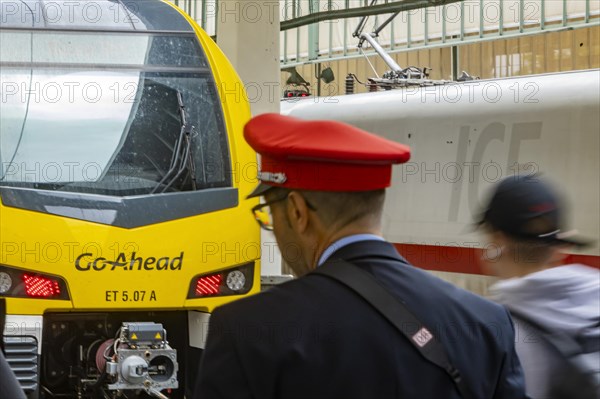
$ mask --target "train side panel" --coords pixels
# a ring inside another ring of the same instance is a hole
[[[570,206],[568,225],[576,227],[582,235],[600,238],[599,218],[600,212],[599,160],[600,136],[600,71],[593,70],[494,80],[484,80],[421,88],[408,88],[383,92],[282,102],[282,113],[308,119],[335,119],[355,125],[393,140],[410,145],[412,154],[410,162],[395,168],[385,207],[384,232],[387,239],[395,243],[418,266],[438,271],[480,274],[477,249],[486,246],[474,226],[491,185],[504,177],[519,174],[543,173],[561,188]],[[599,267],[600,250],[597,244],[571,258]],[[477,286],[484,290],[488,280],[474,277]],[[464,282],[465,275],[456,277]]]

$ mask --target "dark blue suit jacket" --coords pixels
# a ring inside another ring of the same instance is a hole
[[[11,369],[2,352],[0,350],[0,399],[25,399],[26,397],[24,392],[14,374]]]
[[[359,296],[341,284],[326,277],[310,274],[257,295],[240,300],[217,309],[212,316],[207,345],[203,356],[194,399],[226,398],[237,399],[249,398],[264,399],[362,398],[369,399],[405,398],[424,399],[454,399],[460,396],[449,376],[441,369],[425,360],[415,348],[386,320]],[[519,399],[525,397],[522,371],[514,349],[514,332],[510,317],[504,308],[466,291],[459,289],[408,264],[388,242],[363,241],[340,248],[321,268],[338,259],[344,259],[371,273],[414,313],[444,344],[451,362],[460,370],[477,399],[491,398]]]

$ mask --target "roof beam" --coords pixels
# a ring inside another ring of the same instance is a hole
[[[434,6],[438,6],[463,1],[461,0],[404,0],[384,4],[369,6],[318,12],[280,22],[280,30],[283,31],[327,20],[351,18],[392,13],[424,8]]]

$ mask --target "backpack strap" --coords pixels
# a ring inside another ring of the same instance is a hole
[[[391,323],[398,331],[402,333],[423,357],[430,362],[441,368],[450,376],[463,399],[470,399],[474,398],[459,371],[449,360],[443,345],[426,326],[369,273],[346,261],[340,260],[321,266],[311,273],[327,277],[337,281],[348,287],[359,295]]]

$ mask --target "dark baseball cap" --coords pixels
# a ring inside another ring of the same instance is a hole
[[[564,207],[561,202],[558,194],[550,184],[537,175],[518,175],[506,178],[499,182],[494,191],[488,206],[480,219],[479,224],[487,223],[492,227],[518,239],[541,241],[553,244],[567,244],[582,247],[590,245],[593,241],[578,237],[575,230],[563,231],[563,213]]]

